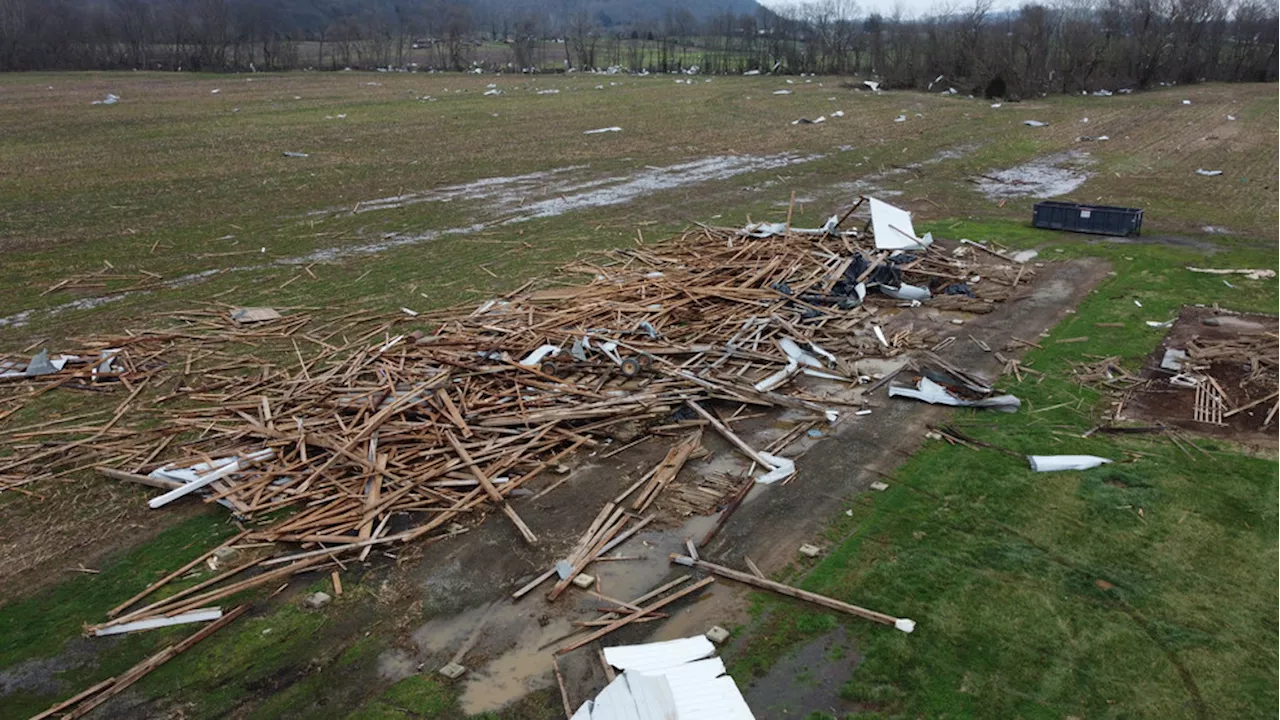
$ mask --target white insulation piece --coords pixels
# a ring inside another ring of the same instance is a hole
[[[1031,455],[1028,459],[1031,469],[1037,472],[1047,472],[1067,470],[1084,470],[1111,463],[1110,459],[1089,455],[1062,455],[1040,456]]]

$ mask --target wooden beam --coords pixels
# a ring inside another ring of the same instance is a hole
[[[564,654],[596,640],[676,600],[702,589],[714,582],[714,577],[707,577],[694,584],[639,610],[635,611],[589,635],[560,648],[553,654],[558,655]]]
[[[445,436],[489,497],[514,524],[527,543],[532,544],[537,543],[537,538],[497,489],[483,471],[479,468],[463,446],[451,432],[445,430]]]
[[[878,623],[897,626],[901,619],[796,588],[708,562],[672,553],[671,561],[681,565],[709,571],[716,575],[815,604],[830,609],[864,618]]]

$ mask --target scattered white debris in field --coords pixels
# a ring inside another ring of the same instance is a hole
[[[1182,105],[1190,105],[1192,104],[1190,100],[1183,100],[1182,103]]]
[[[623,128],[615,126],[608,127],[584,131],[583,134],[588,135],[608,133],[621,132]]]
[[[895,118],[894,122],[901,123],[906,121],[907,119],[905,114],[900,114],[899,116]]]
[[[995,103],[991,104],[991,108],[998,108],[1002,107],[1002,103],[996,102],[998,103]]]
[[[211,94],[218,94],[221,92],[220,88],[215,88],[211,90]]]
[[[91,105],[115,105],[120,99],[118,95],[108,93],[104,99],[92,101]]]
[[[1229,121],[1234,121],[1236,120],[1236,116],[1229,114],[1225,118]]]
[[[1212,170],[1198,169],[1194,172],[1198,175],[1209,177],[1214,177],[1222,175],[1224,171],[1218,170]]]
[[[777,90],[772,93],[774,95],[789,95],[793,94],[793,91],[785,89],[780,89],[782,90]]]
[[[1030,127],[1046,127],[1049,123],[1036,120],[1026,120],[1023,124]]]

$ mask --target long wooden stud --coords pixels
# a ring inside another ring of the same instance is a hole
[[[823,607],[859,617],[883,624],[900,627],[903,619],[839,601],[831,598],[705,561],[673,553],[670,560],[678,564],[708,571],[716,575],[798,599],[804,600]]]
[[[709,576],[699,581],[694,584],[639,610],[633,612],[589,635],[560,648],[556,651],[555,655],[564,654],[596,640],[678,599],[702,589],[714,582],[714,578]]]

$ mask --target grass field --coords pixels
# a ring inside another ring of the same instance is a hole
[[[1007,388],[1046,412],[999,416],[958,413],[954,422],[974,437],[1014,450],[1141,456],[1140,462],[1079,473],[1034,475],[1008,455],[935,444],[904,462],[885,493],[854,497],[832,511],[829,555],[811,571],[788,579],[865,605],[897,608],[922,624],[911,637],[848,624],[861,658],[841,692],[841,702],[860,717],[1239,717],[1276,715],[1277,465],[1274,452],[1201,439],[1205,454],[1192,461],[1171,445],[1142,438],[1079,438],[1105,400],[1071,382],[1067,362],[1087,354],[1119,355],[1136,366],[1160,341],[1141,321],[1167,318],[1186,301],[1275,312],[1276,283],[1191,276],[1183,265],[1277,268],[1277,94],[1275,86],[1192,86],[1130,96],[1053,98],[1002,106],[951,96],[850,92],[835,78],[798,79],[565,76],[551,78],[298,72],[290,75],[57,74],[0,76],[0,351],[16,354],[37,342],[139,326],[151,314],[209,302],[391,311],[490,298],[586,251],[661,237],[696,221],[730,225],[785,217],[794,191],[796,225],[817,225],[861,192],[890,193],[939,236],[985,238],[1041,249],[1042,257],[1102,256],[1116,272],[1052,336],[1091,339],[1034,351],[1026,360],[1048,375]],[[185,635],[181,630],[131,637],[76,665],[79,625],[233,531],[218,512],[147,514],[141,492],[77,475],[42,491],[46,499],[0,494],[0,576],[9,578],[0,593],[0,717],[26,717]],[[375,590],[356,586],[324,616],[270,603],[131,690],[136,713],[163,708],[193,716],[462,718],[454,688],[416,675],[393,685],[378,674],[377,657],[396,642],[398,628],[374,619]],[[1086,152],[1088,179],[1066,198],[1145,208],[1144,244],[1115,245],[1029,230],[1031,198],[987,199],[971,179],[1067,151]],[[839,621],[761,597],[746,641],[726,657],[739,683],[748,685]],[[0,426],[0,431],[95,400],[52,393]],[[559,697],[537,692],[502,718],[554,717]],[[81,289],[46,291],[69,277],[103,271],[108,276]],[[47,661],[47,683],[5,684]],[[62,572],[81,560],[102,571],[95,576]],[[122,97],[116,105],[90,105],[110,91]],[[63,552],[34,553],[31,537]],[[1107,142],[1076,142],[1080,135],[1109,135]],[[1219,178],[1195,175],[1196,168],[1224,170]],[[823,125],[791,125],[823,114]],[[622,132],[583,135],[613,125]]]

